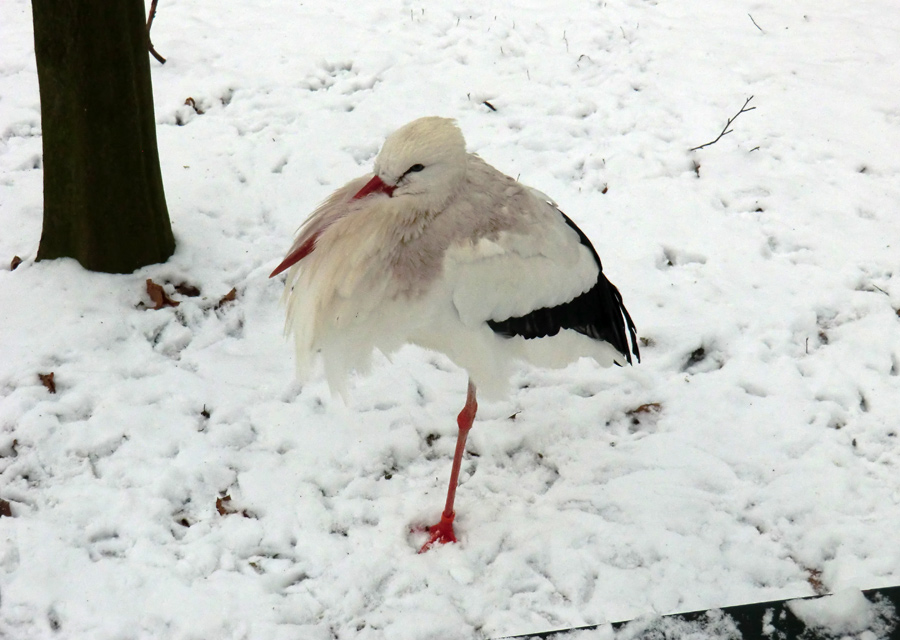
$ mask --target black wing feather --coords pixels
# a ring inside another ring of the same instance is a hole
[[[519,336],[530,339],[556,335],[562,329],[570,329],[594,339],[607,342],[617,349],[626,359],[628,363],[632,363],[631,353],[640,361],[640,356],[635,326],[630,315],[624,305],[619,291],[603,274],[601,261],[595,249],[587,237],[570,218],[560,211],[565,221],[579,236],[580,242],[590,250],[599,268],[598,280],[591,289],[570,301],[557,306],[540,308],[522,316],[508,318],[500,321],[488,320],[488,324],[494,332],[508,337]],[[631,347],[629,351],[629,336]]]

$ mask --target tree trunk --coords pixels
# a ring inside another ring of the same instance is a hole
[[[73,257],[89,270],[127,274],[141,267],[166,260],[173,253],[175,245],[166,205],[158,154],[143,0],[33,0],[34,38],[40,90],[43,140],[44,204],[43,228],[37,260]]]

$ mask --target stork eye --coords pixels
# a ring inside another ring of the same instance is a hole
[[[407,174],[413,172],[418,172],[422,171],[425,167],[421,164],[416,164],[412,165],[406,172]]]

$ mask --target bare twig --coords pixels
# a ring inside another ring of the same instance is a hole
[[[695,151],[709,146],[716,143],[725,135],[733,131],[729,128],[737,117],[744,113],[754,110],[757,107],[749,107],[747,106],[753,98],[751,95],[745,102],[739,111],[735,115],[728,119],[724,128],[714,140],[698,146],[691,148],[690,151]]]
[[[155,49],[151,41],[149,44],[149,52],[162,64],[166,64],[166,59],[159,54]]]
[[[156,14],[158,0],[152,0],[148,16],[147,27],[149,51],[161,64],[166,64],[166,59],[159,54],[155,49],[149,37],[151,27]]]
[[[158,0],[152,0],[149,12],[147,24],[147,29],[149,33],[152,26],[152,23],[155,17],[157,8]]]
[[[765,33],[763,29],[758,25],[754,19],[751,14],[748,13],[748,15],[753,23],[761,32]]]

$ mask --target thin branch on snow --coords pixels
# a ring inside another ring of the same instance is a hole
[[[733,131],[729,128],[732,124],[741,114],[754,110],[757,107],[747,107],[747,106],[753,98],[752,94],[745,102],[739,111],[735,115],[728,119],[724,128],[714,140],[698,146],[691,148],[690,151],[695,151],[712,145],[719,141],[724,135],[732,132]]]
[[[765,31],[757,24],[752,15],[748,13],[748,15],[755,26],[763,33],[765,33]]]
[[[147,24],[149,52],[162,64],[166,64],[166,59],[159,54],[155,49],[149,37],[151,26],[156,14],[156,11],[158,0],[152,0],[151,3]]]

